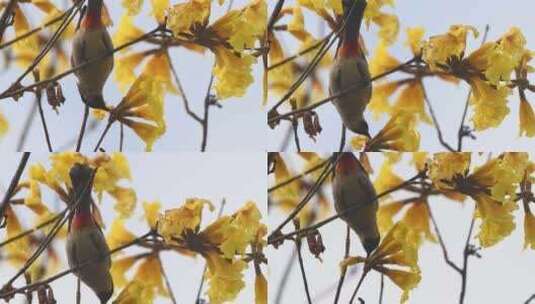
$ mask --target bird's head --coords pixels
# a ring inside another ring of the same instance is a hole
[[[371,137],[371,136],[369,132],[369,126],[367,122],[363,119],[362,119],[355,130],[354,129],[355,133],[360,134],[366,136],[369,140]]]
[[[102,18],[103,0],[89,0],[88,2],[86,14],[82,23],[82,27],[87,28],[99,28],[103,26]]]
[[[364,248],[366,251],[368,256],[378,247],[380,240],[380,239],[378,236],[377,238],[373,238],[365,239],[363,243]]]
[[[83,193],[88,194],[86,193],[90,193],[93,185],[93,169],[89,166],[81,163],[77,163],[72,166],[69,173],[73,189],[77,196]]]

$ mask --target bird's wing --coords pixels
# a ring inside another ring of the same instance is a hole
[[[103,30],[102,33],[101,39],[104,46],[108,52],[112,52],[114,49],[113,43],[111,38],[107,30]],[[112,69],[113,67],[114,62],[112,59],[111,64],[112,62]],[[112,54],[110,58],[113,58],[113,54]]]
[[[360,185],[358,185],[365,194],[365,197],[370,197],[368,198],[374,197],[376,198],[377,196],[375,189],[369,178],[362,176],[357,179],[359,184]],[[377,205],[377,199],[372,200],[374,201],[359,202],[362,204],[364,204],[368,205],[373,204]]]
[[[108,269],[111,267],[111,258],[109,254],[109,248],[104,237],[103,233],[99,230],[95,230],[95,232],[90,234],[90,238],[92,243],[94,247],[98,249],[98,251],[102,253],[103,255],[104,260]]]
[[[68,256],[68,263],[70,268],[73,268],[79,265],[77,249],[76,244],[74,241],[70,240],[68,240],[66,244]]]

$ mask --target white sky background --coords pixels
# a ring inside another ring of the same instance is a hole
[[[133,216],[127,222],[127,228],[137,235],[145,233],[148,229],[143,218],[142,201],[160,200],[163,210],[180,206],[186,198],[196,197],[207,198],[215,204],[215,210],[211,213],[206,209],[203,215],[202,227],[216,219],[222,197],[227,199],[224,214],[230,214],[238,209],[249,200],[255,201],[264,216],[263,221],[267,222],[265,205],[266,197],[265,187],[266,183],[266,161],[263,153],[208,153],[201,155],[197,153],[164,154],[160,153],[156,158],[154,154],[127,154],[134,180],[124,185],[130,185],[137,191],[138,205]],[[204,264],[203,257],[189,258],[173,253],[162,253],[164,267],[169,277],[178,303],[194,303]],[[56,298],[61,303],[75,303],[76,281],[74,275],[67,275],[52,284]],[[0,194],[6,190],[18,164],[21,155],[3,153],[0,158],[0,166],[2,173],[0,177]],[[236,303],[252,303],[254,299],[254,268],[250,267],[245,272],[246,289],[241,292]],[[101,208],[105,224],[109,229],[114,217],[113,200],[105,196]],[[0,272],[2,284],[17,271],[3,262]],[[85,285],[82,290],[82,303],[96,303],[97,299]],[[41,161],[48,168],[47,154],[32,155],[28,165]],[[66,264],[64,241],[57,243],[56,248]],[[45,202],[48,206],[54,206],[54,199],[49,196],[44,196]],[[12,303],[23,303],[23,298],[19,296]],[[154,303],[169,303],[168,299],[160,299]],[[23,223],[24,227],[29,228],[33,223]],[[4,230],[1,231],[0,239],[5,239]],[[15,286],[22,286],[24,282],[19,280]],[[41,187],[43,195],[50,192]],[[263,271],[267,278],[267,268],[263,266]],[[126,252],[140,252],[136,248]],[[21,211],[20,207],[15,209]]]
[[[466,24],[473,25],[483,34],[486,23],[490,25],[490,29],[488,41],[495,40],[513,26],[520,27],[527,40],[527,47],[535,50],[535,36],[532,12],[535,8],[533,1],[523,0],[499,1],[472,0],[468,1],[458,0],[412,1],[396,0],[394,9],[389,8],[385,11],[396,13],[400,21],[400,33],[397,41],[390,49],[391,54],[402,62],[412,58],[409,48],[405,46],[407,27],[423,26],[426,30],[425,38],[445,33],[452,24]],[[464,83],[458,86],[432,79],[425,79],[424,83],[436,113],[446,141],[456,148],[457,132],[469,87]],[[526,150],[535,146],[535,139],[526,137],[518,138],[518,96],[515,91],[509,98],[510,113],[498,129],[491,129],[476,133],[477,141],[464,139],[464,151],[481,151]],[[301,146],[303,150],[329,151],[339,146],[341,121],[333,105],[327,104],[317,108],[323,130],[315,144],[304,132],[300,132]],[[444,149],[439,143],[434,127],[427,125],[418,128],[421,134],[420,151],[443,151]],[[269,131],[269,151],[278,150],[290,123],[284,122],[273,131]],[[323,34],[318,34],[321,27],[318,17],[304,8],[305,27],[311,31],[317,39],[325,36],[330,30],[326,27]],[[377,27],[372,25],[368,31],[365,26],[362,33],[369,53],[368,59],[373,55],[377,42]],[[370,115],[366,115],[373,136],[387,123],[385,118],[375,122]],[[298,45],[295,40],[284,36],[284,44],[288,55],[296,54]],[[482,35],[475,41],[471,35],[468,40],[467,54],[480,45]],[[322,70],[324,89],[328,88],[328,73]],[[292,137],[288,151],[296,151],[295,144]],[[281,97],[271,97],[270,103],[271,107]],[[534,107],[535,96],[528,94],[528,99]],[[284,2],[289,6],[297,2],[294,0]],[[280,113],[288,113],[288,108],[281,108]],[[312,98],[312,103],[322,98]],[[276,2],[272,1],[271,10]],[[472,115],[469,110],[468,119]],[[352,136],[348,130],[347,136]]]
[[[239,151],[265,150],[266,117],[261,108],[261,61],[253,69],[256,82],[249,87],[245,96],[221,101],[223,108],[211,107],[209,120],[208,151]],[[153,151],[200,151],[202,132],[200,125],[188,116],[183,107],[182,99],[174,95],[167,95],[165,104],[167,131],[154,145]],[[175,48],[170,51],[174,64],[193,111],[202,117],[204,99],[207,89],[214,57],[209,50],[203,56],[181,48]],[[56,150],[73,140],[78,134],[83,114],[83,105],[76,87],[76,78],[71,75],[60,81],[66,98],[65,104],[61,107],[59,116],[54,113],[44,99],[45,114],[52,139],[52,146]],[[19,137],[22,131],[23,122],[34,101],[33,94],[27,94],[16,103],[8,99],[0,101],[0,111],[9,119],[11,129],[5,138],[0,139],[0,149],[14,152]],[[37,115],[25,146],[26,151],[46,151],[46,144],[40,120]],[[150,1],[145,1],[143,10],[135,19],[135,24],[147,31],[151,30],[158,24],[150,14]],[[115,105],[119,103],[122,95],[114,82],[112,73],[105,87],[104,96],[108,104]],[[115,26],[108,29],[112,35],[116,32],[123,9],[120,1],[106,1]],[[125,127],[125,150],[143,151],[144,143],[129,129]],[[0,90],[5,90],[23,71],[19,68],[11,68],[7,71],[0,71]],[[112,127],[103,144],[104,149],[110,151],[118,149],[119,133],[119,125]],[[104,126],[102,124],[96,131],[86,135],[84,142],[84,150],[93,149]],[[221,7],[215,0],[212,6],[212,21],[223,15],[227,7],[227,0]],[[38,26],[35,10],[31,5],[23,5],[23,10],[34,26]],[[235,0],[233,8],[241,8],[249,1],[243,0]],[[133,47],[138,50],[154,47],[143,43]],[[13,36],[13,30],[9,28],[6,32],[6,39]],[[33,82],[31,76],[22,82],[27,85]],[[66,48],[69,56],[71,48],[70,43]],[[63,3],[65,0],[55,0],[54,3]],[[172,4],[185,2],[173,0]],[[73,143],[69,149],[75,149]]]
[[[535,292],[533,284],[534,276],[535,254],[533,250],[523,250],[524,233],[523,228],[523,212],[521,207],[516,212],[515,222],[517,226],[512,234],[497,245],[481,251],[482,259],[469,258],[467,291],[465,303],[522,303]],[[320,299],[313,300],[314,304],[333,303],[336,287],[340,272],[338,266],[344,255],[345,246],[346,224],[339,219],[319,228],[327,251],[322,254],[323,263],[319,262],[309,251],[305,241],[302,249],[306,271],[312,298],[329,289],[329,294]],[[444,262],[442,252],[439,245],[424,241],[419,257],[419,263],[422,273],[422,279],[417,288],[413,290],[408,303],[458,303],[461,280],[459,275]],[[428,199],[452,261],[462,266],[462,254],[468,231],[474,202],[468,198],[463,205],[453,201],[433,197]],[[274,301],[280,280],[285,268],[286,263],[296,246],[291,242],[287,242],[277,250],[270,249],[270,282],[269,298]],[[286,285],[286,292],[281,303],[306,303],[306,297],[298,262],[296,262]],[[358,294],[367,303],[378,303],[380,284],[380,275],[372,271],[365,280]],[[347,303],[356,286],[362,267],[354,275],[346,278],[339,303]],[[384,303],[399,303],[400,289],[385,277]],[[405,155],[400,165],[395,166],[395,172],[404,178],[411,178],[415,173],[414,168],[406,166],[409,155]],[[269,225],[274,228],[288,215],[276,208],[270,209]],[[355,234],[351,231],[351,255],[366,255]],[[376,175],[384,158],[379,154],[369,155]],[[301,161],[299,157],[286,154],[284,159],[289,159],[289,164],[299,172]],[[328,199],[332,203],[331,185],[323,188]],[[286,226],[283,232],[293,231],[293,225]],[[474,235],[476,237],[480,221],[476,221]],[[274,178],[270,176],[270,186],[274,184]],[[333,210],[326,217],[334,214]]]

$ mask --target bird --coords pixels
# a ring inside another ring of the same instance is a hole
[[[82,267],[74,271],[74,274],[85,284],[90,287],[100,300],[100,304],[106,304],[111,297],[114,289],[113,282],[110,272],[111,262],[110,252],[103,233],[100,227],[95,220],[91,211],[91,207],[94,203],[91,194],[93,179],[93,169],[87,165],[77,163],[71,168],[69,173],[73,188],[75,206],[71,220],[69,221],[66,248],[68,263],[70,268]]]
[[[365,9],[367,4],[365,0],[343,0],[343,20],[346,20],[345,26],[341,33],[341,41],[336,56],[334,64],[330,72],[329,89],[331,96],[344,94],[332,100],[342,120],[345,127],[355,133],[370,137],[368,125],[363,115],[372,95],[372,89],[370,73],[367,60],[360,44],[360,29]]]
[[[336,163],[332,185],[335,209],[340,216],[358,236],[368,256],[376,249],[380,241],[380,236],[377,224],[377,213],[378,205],[376,191],[368,176],[363,166],[353,154],[349,152],[343,152],[338,154],[338,162]],[[345,210],[352,208],[349,212]]]
[[[71,59],[71,66],[75,67],[93,59],[99,58],[113,51],[113,45],[112,40],[102,18],[103,0],[88,0],[86,13],[82,20],[73,40],[73,47]],[[107,110],[103,95],[103,88],[114,66],[114,59],[113,54],[101,60],[92,63],[74,72],[77,79],[77,85],[83,102],[91,108]]]

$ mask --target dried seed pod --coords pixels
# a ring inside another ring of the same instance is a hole
[[[320,256],[325,250],[326,249],[323,243],[321,235],[317,229],[315,229],[307,233],[307,242],[309,249],[309,250],[317,259],[321,260]]]

